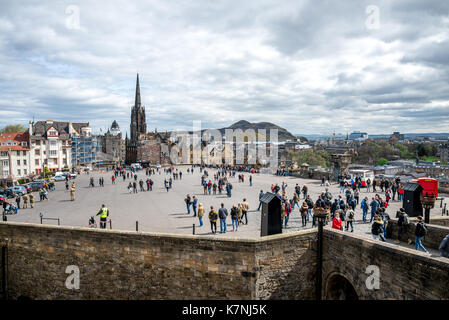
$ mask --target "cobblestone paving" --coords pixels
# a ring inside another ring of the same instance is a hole
[[[196,224],[196,235],[211,236],[210,226],[207,216],[208,209],[212,204],[217,210],[222,202],[230,212],[230,207],[246,198],[250,206],[248,225],[240,226],[238,232],[230,232],[232,228],[230,217],[228,217],[228,232],[220,236],[252,238],[260,236],[260,212],[256,211],[258,204],[258,195],[261,190],[268,191],[273,183],[281,185],[283,181],[288,185],[287,190],[288,198],[292,197],[295,185],[307,185],[313,200],[326,188],[320,185],[320,181],[288,177],[282,177],[265,174],[253,174],[253,186],[249,185],[249,174],[245,172],[245,183],[239,183],[237,177],[229,179],[233,186],[232,197],[228,198],[225,193],[221,195],[203,195],[199,168],[195,168],[194,174],[187,174],[187,167],[178,167],[183,173],[182,180],[174,180],[173,188],[168,192],[164,188],[163,181],[168,175],[162,173],[150,176],[154,182],[153,191],[130,194],[127,189],[130,178],[125,181],[119,176],[115,184],[111,182],[112,172],[94,172],[89,175],[83,173],[74,180],[76,184],[76,201],[70,201],[70,193],[66,191],[64,182],[56,182],[56,190],[49,193],[49,201],[40,202],[37,192],[35,197],[36,201],[34,209],[20,209],[18,215],[8,216],[9,221],[40,223],[39,213],[43,213],[44,217],[60,218],[62,225],[69,226],[86,227],[90,217],[95,215],[103,203],[110,209],[110,215],[113,229],[136,231],[136,220],[139,225],[139,231],[151,232],[185,234],[192,234],[192,225]],[[206,209],[204,224],[200,229],[198,220],[192,213],[188,216],[184,200],[187,194],[196,196]],[[311,222],[305,227],[301,227],[301,218],[297,206],[289,219],[288,227],[282,232],[290,232],[311,228]],[[361,222],[362,215],[359,205],[356,209],[356,220],[354,232],[371,238],[370,224]],[[391,202],[387,211],[393,218],[396,212],[401,206],[401,202]],[[339,193],[339,186],[333,184],[328,188],[335,198]],[[88,187],[90,175],[95,178],[95,188]],[[102,176],[105,180],[105,187],[99,187],[97,179]],[[438,204],[432,211],[432,215],[440,215],[441,211]],[[147,177],[144,171],[140,171],[136,174],[145,181]],[[374,194],[362,191],[361,196],[368,196],[370,200]],[[209,169],[209,175],[213,181],[214,170]],[[55,221],[45,221],[49,224],[55,224]]]

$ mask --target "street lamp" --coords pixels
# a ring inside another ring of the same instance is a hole
[[[318,223],[318,231],[317,254],[317,261],[316,284],[316,300],[321,302],[322,298],[322,279],[323,257],[323,226],[328,217],[328,211],[324,208],[314,208],[314,217]]]

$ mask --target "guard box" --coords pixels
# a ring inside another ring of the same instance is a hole
[[[422,204],[420,199],[423,188],[419,183],[412,182],[405,184],[403,189],[404,191],[403,207],[408,216],[412,217],[423,216],[423,209]]]
[[[438,180],[432,178],[426,177],[422,177],[417,179],[417,183],[418,183],[422,186],[423,190],[422,192],[423,196],[432,197],[438,198]]]
[[[267,191],[261,199],[262,205],[261,228],[261,236],[265,236],[282,233],[281,203],[281,199],[280,199],[273,193]]]

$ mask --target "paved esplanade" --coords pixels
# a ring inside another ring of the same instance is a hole
[[[124,180],[119,175],[114,186],[111,179],[113,172],[81,174],[74,181],[76,185],[76,201],[70,201],[70,192],[65,190],[65,182],[56,182],[56,190],[48,193],[49,201],[39,202],[39,193],[35,193],[35,201],[34,209],[20,209],[18,215],[8,216],[9,221],[40,223],[39,213],[43,213],[44,217],[60,218],[61,225],[87,227],[89,218],[94,215],[98,224],[99,217],[95,216],[103,203],[110,209],[110,215],[113,229],[135,231],[136,220],[139,224],[139,231],[185,234],[192,234],[192,225],[196,223],[196,235],[211,235],[208,214],[211,204],[217,211],[222,201],[230,214],[230,207],[246,198],[250,207],[248,214],[249,224],[240,226],[238,232],[232,232],[232,222],[228,215],[228,231],[225,237],[260,237],[260,212],[256,211],[260,190],[269,191],[272,184],[285,182],[288,186],[286,190],[289,199],[293,197],[294,188],[297,182],[300,186],[307,185],[311,196],[314,201],[325,188],[320,181],[290,177],[282,177],[266,174],[253,174],[253,187],[249,186],[249,174],[245,172],[245,183],[238,183],[238,171],[235,178],[228,178],[233,186],[231,199],[227,197],[225,191],[220,195],[203,195],[203,190],[199,168],[194,168],[194,174],[187,174],[187,166],[179,166],[183,173],[182,180],[173,180],[173,188],[167,193],[163,183],[164,179],[169,177],[162,169],[160,174],[151,175],[150,178],[154,181],[153,190],[148,192],[129,193],[127,187],[131,179]],[[193,217],[193,209],[188,216],[184,200],[187,194],[195,195],[204,206],[206,211],[203,220],[204,225],[200,229],[198,218]],[[360,222],[362,216],[359,204],[356,209],[355,232],[370,237],[371,225]],[[288,227],[284,232],[303,230],[299,210],[296,206],[290,218]],[[401,206],[401,202],[391,202],[387,211],[392,218]],[[339,185],[331,185],[329,188],[334,198],[339,196]],[[137,171],[138,180],[146,181],[145,171]],[[370,201],[374,193],[367,193],[362,189],[360,201],[367,194]],[[98,177],[104,177],[105,184],[104,188],[98,185]],[[89,179],[93,176],[95,180],[95,188],[89,187]],[[431,214],[442,214],[438,204]],[[209,177],[213,182],[214,169],[208,169]],[[57,224],[57,221],[45,221],[44,223]],[[310,221],[306,228],[312,227]],[[219,222],[216,229],[219,231]]]

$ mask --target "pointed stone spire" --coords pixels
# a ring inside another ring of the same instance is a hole
[[[135,100],[135,108],[140,107],[141,103],[140,90],[139,78],[139,74],[137,73],[136,89]]]

